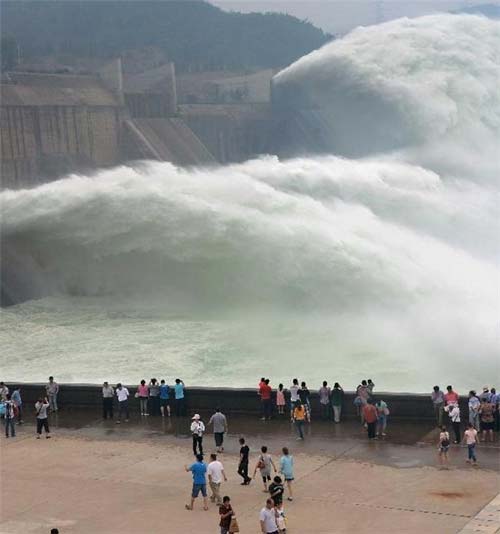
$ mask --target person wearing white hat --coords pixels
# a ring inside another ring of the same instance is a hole
[[[201,419],[200,414],[196,414],[192,417],[192,421],[190,429],[192,434],[193,444],[193,454],[196,456],[198,453],[199,448],[199,454],[203,455],[203,434],[205,431],[205,426]]]

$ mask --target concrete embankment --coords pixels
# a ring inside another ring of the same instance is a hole
[[[231,414],[259,415],[261,410],[259,398],[255,389],[189,387],[189,384],[186,388],[186,405],[188,412],[211,412],[217,405],[226,413]],[[409,393],[382,393],[374,392],[374,398],[386,400],[390,409],[391,417],[411,419],[431,419],[434,415],[430,395]],[[60,389],[58,401],[62,408],[76,408],[94,410],[100,409],[102,405],[101,386],[96,384],[60,384]],[[18,383],[21,387],[23,402],[28,405],[36,402],[37,398],[45,394],[45,385],[40,383]],[[356,413],[356,408],[353,403],[355,392],[345,392],[342,411],[345,417],[354,417]],[[136,386],[126,385],[130,393],[130,407],[132,411],[138,409],[138,402],[134,397]],[[317,392],[311,392],[312,413],[319,413],[319,398]],[[461,409],[463,414],[467,414],[467,401],[464,396],[461,400]],[[10,382],[9,389],[16,384]],[[275,402],[273,395],[273,407]]]

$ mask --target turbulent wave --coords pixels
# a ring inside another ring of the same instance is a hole
[[[336,155],[282,160],[272,156],[216,169],[179,169],[168,163],[150,163],[139,169],[121,167],[89,176],[74,176],[29,190],[1,192],[3,252],[29,268],[30,280],[40,293],[59,296],[49,304],[67,311],[87,299],[106,309],[146,309],[206,318],[238,317],[248,325],[259,317],[266,320],[252,331],[257,339],[241,348],[241,329],[231,340],[231,355],[237,360],[239,351],[263,364],[269,347],[278,357],[318,358],[320,374],[327,364],[330,341],[348,360],[360,351],[367,354],[363,365],[372,370],[411,369],[410,358],[433,370],[455,361],[454,371],[465,378],[472,354],[480,374],[496,356],[495,322],[498,315],[498,187],[495,174],[498,162],[493,151],[500,129],[499,71],[499,24],[476,17],[449,15],[391,22],[381,27],[358,29],[344,39],[313,53],[278,74],[275,86],[298,88],[300,106],[307,100],[318,102],[336,118],[330,128],[341,155],[357,154],[357,160]],[[272,326],[293,315],[295,338],[282,345],[270,334]],[[37,306],[17,306],[33,320]],[[156,336],[151,353],[166,350]]]

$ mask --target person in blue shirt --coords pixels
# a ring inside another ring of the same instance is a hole
[[[175,397],[175,413],[177,417],[184,415],[184,391],[185,387],[184,383],[181,379],[177,378],[175,381],[174,389]]]
[[[188,510],[193,510],[195,500],[198,496],[200,492],[202,493],[204,505],[204,510],[208,510],[208,505],[206,485],[206,479],[207,467],[203,460],[203,455],[199,454],[195,457],[197,461],[190,466],[185,466],[185,470],[192,473],[193,480],[193,484],[191,498],[191,505],[186,504],[185,507]]]
[[[165,415],[165,408],[167,409],[167,413],[169,418],[171,416],[170,399],[170,387],[164,382],[166,381],[162,379],[160,383],[159,392],[160,406],[161,416],[164,417]]]
[[[11,400],[12,400],[17,409],[17,423],[19,424],[23,424],[22,415],[22,404],[21,391],[20,387],[16,387],[18,388],[15,388],[11,396]]]
[[[289,495],[288,500],[291,501],[293,500],[293,494],[292,485],[294,478],[294,467],[293,456],[289,454],[289,450],[287,447],[283,447],[282,451],[283,455],[280,459],[280,473],[283,475],[288,488]]]

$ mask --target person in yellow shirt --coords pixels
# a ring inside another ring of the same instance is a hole
[[[303,429],[306,416],[306,412],[305,408],[300,401],[296,401],[295,406],[293,413],[293,418],[298,434],[298,440],[303,440],[304,438]]]

